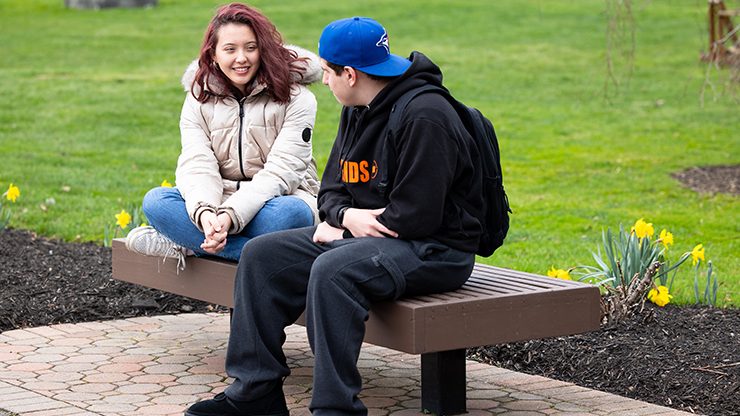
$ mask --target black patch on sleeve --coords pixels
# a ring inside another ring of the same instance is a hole
[[[311,136],[312,132],[310,128],[305,128],[302,133],[302,137],[303,141],[307,143],[311,140]]]

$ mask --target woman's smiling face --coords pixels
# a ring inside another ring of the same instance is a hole
[[[246,95],[246,87],[253,81],[260,66],[260,54],[257,39],[251,27],[247,25],[238,23],[228,23],[220,28],[217,33],[218,39],[214,56],[214,60],[221,70],[236,88]]]

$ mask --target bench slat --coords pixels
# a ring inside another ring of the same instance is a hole
[[[548,287],[554,286],[563,287],[579,287],[583,283],[560,279],[549,279],[542,281],[543,276],[515,270],[500,268],[484,265],[477,265],[475,274],[477,279],[494,279],[498,278],[510,281],[515,281],[528,282],[534,285],[544,285]]]
[[[382,302],[374,305],[366,326],[366,342],[410,353],[419,354],[547,337],[568,335],[599,329],[599,289],[590,285],[480,264],[476,264],[469,281],[460,289],[454,292],[400,299],[394,302]],[[185,271],[176,274],[176,260],[170,259],[163,263],[160,258],[139,255],[125,249],[125,239],[114,239],[113,244],[113,278],[229,307],[233,306],[233,289],[236,263],[221,260],[187,257]]]

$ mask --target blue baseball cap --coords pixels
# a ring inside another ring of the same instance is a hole
[[[329,62],[340,66],[349,66],[366,73],[377,76],[397,76],[403,74],[412,63],[407,59],[390,53],[387,33],[381,24],[371,18],[363,17],[353,17],[338,20],[331,23],[324,28],[319,41],[319,56]]]

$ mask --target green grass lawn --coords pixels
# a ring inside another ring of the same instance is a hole
[[[692,166],[740,164],[738,96],[726,88],[727,71],[711,70],[709,76],[713,86],[700,99],[708,67],[698,57],[706,47],[706,2],[695,0],[661,2],[637,1],[634,8],[636,45],[630,77],[627,57],[615,50],[615,74],[621,85],[607,85],[605,34],[607,25],[604,1],[486,0],[455,2],[432,0],[351,2],[283,0],[252,2],[273,20],[288,42],[314,50],[323,26],[333,20],[354,15],[374,16],[388,28],[393,52],[403,55],[420,49],[443,68],[447,87],[462,101],[480,108],[496,125],[503,156],[505,183],[514,212],[508,242],[484,263],[544,274],[549,267],[567,268],[580,264],[593,264],[590,252],[596,248],[604,228],[630,227],[640,217],[675,234],[674,258],[702,242],[721,282],[719,298],[722,305],[740,306],[740,207],[737,196],[700,195],[683,187],[669,174]],[[179,80],[183,70],[198,52],[204,29],[219,1],[163,0],[153,9],[86,11],[65,9],[62,0],[2,0],[0,10],[0,193],[12,182],[23,192],[13,208],[11,226],[65,239],[102,242],[105,227],[123,207],[139,202],[146,191],[167,179],[172,183],[179,149],[179,114],[184,94]],[[335,133],[340,108],[326,86],[312,86],[319,103],[314,149],[320,167],[325,163]],[[693,272],[686,266],[674,283],[675,302],[693,303]],[[740,8],[740,2],[728,1],[728,8]]]

